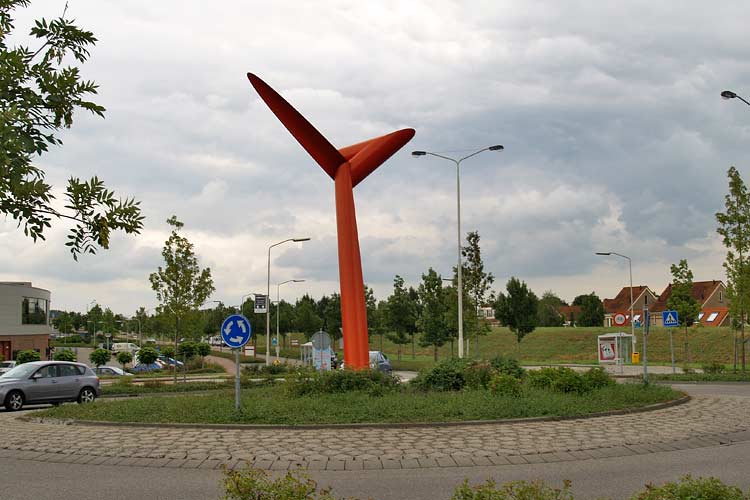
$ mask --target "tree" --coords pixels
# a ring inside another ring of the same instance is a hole
[[[315,308],[315,300],[306,293],[295,303],[295,309],[294,324],[296,329],[304,334],[308,340],[313,334],[319,331],[323,323],[322,319],[318,315]]]
[[[77,359],[76,354],[70,349],[62,349],[60,350],[56,350],[52,358],[56,361],[62,361],[75,362]]]
[[[89,358],[90,362],[94,364],[97,367],[104,365],[109,361],[110,357],[110,352],[105,349],[95,349],[90,353]]]
[[[735,167],[731,167],[728,171],[729,185],[729,193],[725,197],[726,212],[716,214],[716,218],[719,224],[717,231],[723,238],[724,246],[728,249],[724,265],[727,277],[727,295],[731,317],[738,318],[741,334],[741,348],[742,370],[746,369],[745,327],[747,310],[750,306],[750,267],[745,260],[750,250],[750,235],[748,229],[750,222],[750,196],[741,176]],[[735,339],[735,353],[737,351]],[[735,370],[737,362],[735,356]]]
[[[520,350],[520,344],[523,338],[535,329],[537,324],[538,297],[527,287],[526,283],[512,277],[506,284],[507,295],[499,292],[495,306],[495,318],[499,320],[502,324],[510,329],[516,336],[517,342]]]
[[[201,364],[203,368],[205,361],[205,357],[211,355],[211,346],[207,343],[201,342],[196,344],[196,353],[201,359]]]
[[[671,289],[671,294],[666,303],[668,309],[677,311],[678,316],[681,326],[684,326],[685,338],[685,362],[689,364],[690,360],[688,337],[688,327],[692,325],[696,320],[702,306],[692,297],[693,278],[693,274],[689,267],[686,259],[681,259],[677,265],[671,265],[670,270],[673,278]]]
[[[335,340],[342,337],[341,300],[340,294],[334,292],[330,297],[326,296],[322,297],[319,306],[320,314],[323,321],[323,329]]]
[[[169,312],[175,319],[175,351],[180,337],[180,320],[191,312],[196,311],[208,298],[214,290],[210,268],[201,269],[194,251],[194,245],[185,237],[179,234],[184,225],[173,215],[167,222],[173,229],[163,248],[162,255],[165,261],[165,267],[159,266],[157,272],[151,274],[149,279],[159,301],[162,312]],[[175,383],[178,376],[175,369],[174,377]]]
[[[395,275],[393,283],[393,294],[387,298],[387,315],[386,322],[389,331],[385,336],[391,341],[397,345],[398,356],[398,360],[401,360],[402,346],[410,342],[409,333],[415,329],[416,319],[416,308],[411,299],[407,290],[404,286],[404,281],[402,277]]]
[[[604,320],[604,309],[603,304],[599,297],[593,292],[590,294],[577,296],[574,300],[572,305],[581,306],[581,312],[578,317],[577,322],[577,326],[592,327],[599,327],[603,326]]]
[[[172,345],[168,345],[161,348],[161,353],[164,357],[169,358],[175,358],[176,349]]]
[[[36,50],[25,46],[8,46],[14,28],[12,13],[16,8],[29,6],[29,0],[4,0],[0,5],[0,107],[1,111],[0,133],[4,147],[0,160],[0,214],[10,215],[33,241],[45,238],[44,231],[51,226],[52,219],[68,219],[75,222],[66,244],[76,261],[80,253],[95,253],[97,247],[108,249],[112,231],[118,230],[138,234],[144,225],[138,201],[131,199],[119,199],[96,176],[87,181],[71,177],[65,191],[65,211],[54,206],[53,187],[45,182],[45,172],[35,164],[50,147],[63,145],[57,133],[72,126],[74,113],[81,109],[103,118],[105,108],[86,99],[97,93],[97,83],[82,79],[79,67],[66,65],[72,58],[78,65],[85,62],[97,40],[91,32],[80,29],[63,15],[50,21],[43,19],[36,21],[29,34],[41,43]]]
[[[150,347],[144,347],[139,350],[137,354],[138,362],[148,366],[152,365],[158,358],[158,353],[154,348]]]
[[[566,303],[551,291],[547,290],[539,301],[537,314],[538,320],[537,324],[541,327],[556,327],[563,326],[565,319],[559,311],[559,307],[567,305]]]
[[[365,296],[368,331],[368,337],[375,335],[380,335],[380,350],[383,351],[383,339],[385,332],[385,318],[382,314],[383,310],[379,309],[378,301],[375,298],[373,289],[366,284],[365,285]]]
[[[448,335],[445,316],[446,312],[445,304],[443,295],[442,278],[431,267],[426,274],[422,274],[422,282],[419,286],[418,291],[422,307],[421,327],[423,334],[420,340],[420,346],[433,346],[434,359],[437,363],[438,357],[438,348],[445,344],[448,339]]]
[[[487,305],[486,298],[491,286],[494,282],[495,278],[493,274],[484,270],[484,264],[481,255],[481,251],[479,243],[480,239],[478,231],[468,232],[466,237],[467,245],[461,248],[461,252],[464,259],[462,278],[463,286],[471,298],[477,313],[479,307]]]
[[[119,363],[124,367],[133,361],[133,354],[127,351],[123,351],[118,353],[116,358]]]

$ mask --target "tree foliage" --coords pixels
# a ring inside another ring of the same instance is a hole
[[[495,278],[493,274],[485,271],[479,244],[480,238],[478,231],[468,232],[466,239],[468,241],[466,246],[462,247],[461,252],[465,260],[462,276],[464,286],[472,300],[475,308],[485,305],[487,294]]]
[[[449,339],[446,324],[446,311],[442,285],[442,280],[440,275],[430,268],[427,274],[422,274],[422,282],[419,287],[418,292],[422,306],[421,327],[423,334],[420,340],[420,345],[425,346],[433,346],[434,360],[437,361],[438,357],[438,348],[443,345]]]
[[[592,293],[584,295],[580,295],[575,298],[573,304],[581,307],[581,312],[576,322],[577,326],[590,327],[601,327],[604,322],[604,317],[605,313],[602,301],[593,291]]]
[[[165,267],[159,266],[157,272],[150,274],[149,279],[159,301],[161,310],[172,315],[178,320],[192,311],[196,311],[206,300],[214,290],[210,268],[201,269],[194,251],[194,246],[188,239],[179,233],[184,225],[173,215],[167,222],[173,229],[165,244],[162,253],[165,263]]]
[[[63,64],[71,58],[80,66],[89,58],[91,49],[97,41],[92,32],[80,29],[64,15],[50,21],[42,19],[36,21],[29,34],[40,46],[34,49],[20,45],[10,47],[7,42],[14,32],[14,9],[29,6],[29,0],[3,0],[0,4],[0,134],[4,148],[0,154],[0,214],[10,215],[33,241],[44,238],[44,230],[51,227],[52,219],[66,218],[75,222],[66,244],[76,261],[81,253],[95,253],[97,247],[108,248],[112,231],[120,230],[137,234],[143,228],[143,219],[138,202],[133,199],[120,199],[96,176],[87,181],[71,177],[66,188],[64,210],[55,209],[51,185],[45,183],[45,172],[37,165],[39,158],[53,146],[63,145],[57,133],[72,126],[75,111],[83,110],[102,117],[106,109],[88,99],[97,93],[97,84],[82,78],[79,67]]]
[[[97,367],[104,365],[108,362],[111,356],[109,351],[105,349],[95,349],[90,353],[89,358],[90,362],[94,364]]]
[[[671,294],[666,303],[668,309],[677,311],[680,325],[687,327],[691,326],[696,321],[701,309],[701,304],[692,297],[693,278],[693,274],[689,267],[686,259],[681,259],[677,265],[671,265],[670,269],[673,279],[672,281]]]
[[[512,277],[506,284],[507,295],[499,292],[495,306],[495,316],[502,324],[510,329],[515,335],[519,344],[525,336],[536,328],[537,322],[538,299],[534,293],[527,287],[526,283]]]
[[[727,277],[727,293],[731,315],[743,323],[750,305],[750,266],[748,266],[747,258],[750,251],[750,197],[746,186],[736,168],[732,167],[728,170],[729,184],[729,193],[725,198],[725,213],[716,213],[716,218],[719,224],[717,231],[722,237],[727,253],[724,265]]]
[[[559,307],[567,305],[567,304],[555,294],[549,290],[544,292],[543,296],[539,300],[537,316],[538,318],[538,326],[543,327],[556,327],[563,326],[565,319],[559,311]]]
[[[126,351],[122,351],[117,354],[116,358],[119,363],[124,366],[125,366],[132,362],[133,360],[133,356],[131,352]]]
[[[402,346],[410,342],[410,334],[413,334],[416,329],[416,304],[414,304],[401,276],[395,275],[393,283],[393,293],[387,300],[387,323],[388,329],[387,338],[397,345],[398,351],[398,359],[401,360]]]

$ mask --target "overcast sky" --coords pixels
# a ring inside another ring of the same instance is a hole
[[[453,164],[433,157],[411,158],[410,151],[421,149],[459,156],[494,143],[504,144],[504,152],[486,152],[463,163],[461,174],[463,231],[479,230],[486,268],[495,274],[497,290],[513,275],[525,280],[539,295],[549,288],[565,299],[593,291],[610,298],[629,281],[626,261],[594,256],[595,251],[616,251],[633,257],[633,281],[660,293],[670,280],[669,265],[687,257],[696,280],[723,279],[724,250],[716,231],[715,212],[722,209],[730,164],[747,173],[750,150],[750,106],[718,97],[727,88],[750,97],[750,58],[745,1],[511,1],[247,2],[70,0],[68,14],[100,39],[82,73],[100,85],[99,103],[107,107],[106,120],[78,114],[73,128],[62,135],[64,144],[39,160],[52,183],[61,188],[68,177],[97,175],[120,194],[140,199],[147,222],[141,236],[115,236],[110,249],[74,262],[64,245],[69,226],[63,221],[47,233],[47,242],[32,244],[10,219],[0,222],[0,280],[24,280],[51,290],[54,308],[83,310],[92,300],[125,314],[157,304],[147,278],[162,262],[160,252],[169,231],[165,220],[174,213],[182,220],[203,266],[211,267],[216,288],[213,299],[236,305],[244,293],[265,290],[267,245],[291,237],[312,237],[310,242],[276,247],[272,254],[271,284],[294,278],[308,281],[282,287],[282,298],[293,300],[305,292],[317,297],[339,290],[333,184],[262,103],[244,75],[255,72],[290,101],[338,148],[408,126],[416,129],[416,138],[355,189],[364,276],[379,298],[389,295],[395,273],[415,286],[429,266],[448,277],[456,257],[456,179]],[[18,13],[17,31],[26,33],[34,18],[60,15],[64,2],[46,0]]]

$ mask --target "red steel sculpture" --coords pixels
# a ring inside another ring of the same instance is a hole
[[[271,110],[301,145],[334,181],[336,207],[342,322],[344,341],[344,355],[347,367],[358,369],[369,368],[369,347],[365,297],[353,192],[353,188],[408,142],[415,134],[414,129],[405,129],[349,146],[337,149],[295,109],[273,89],[253,73],[248,73],[248,78],[255,89]]]

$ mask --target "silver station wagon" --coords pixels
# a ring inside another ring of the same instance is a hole
[[[12,411],[20,410],[25,404],[38,404],[45,403],[58,404],[68,401],[76,401],[80,403],[93,402],[100,394],[99,379],[91,369],[85,365],[79,363],[50,361],[38,361],[19,365],[0,376],[0,401],[7,410]]]

